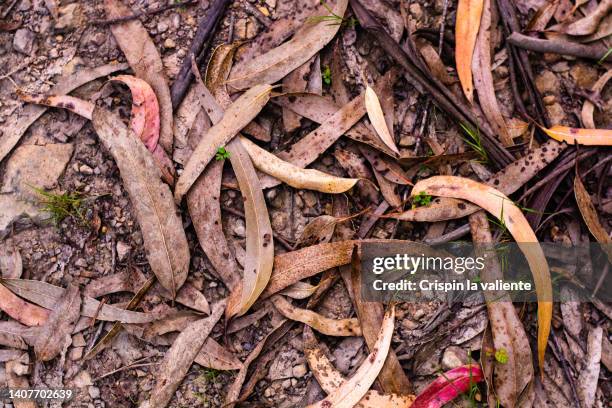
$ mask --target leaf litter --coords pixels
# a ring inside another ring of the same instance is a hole
[[[85,239],[75,238],[70,217],[55,224],[53,234],[62,236],[62,249],[48,257],[53,267],[32,258],[22,237],[43,227],[18,223],[16,229],[1,232],[19,243],[23,266],[1,253],[0,344],[10,349],[0,354],[10,385],[28,386],[27,348],[32,346],[38,359],[70,365],[88,351],[95,368],[111,344],[136,337],[152,348],[166,347],[160,371],[131,358],[103,373],[101,364],[94,381],[104,387],[134,370],[157,383],[151,392],[138,393],[138,403],[153,406],[192,404],[199,398],[274,405],[286,397],[294,404],[439,407],[460,397],[505,406],[602,404],[601,365],[610,361],[604,322],[610,311],[596,296],[602,282],[595,286],[593,304],[562,304],[560,316],[552,315],[548,303],[540,302],[536,323],[531,305],[519,309],[509,300],[479,305],[483,322],[458,334],[452,329],[471,306],[396,304],[397,322],[389,327],[382,303],[361,301],[356,262],[364,241],[392,246],[395,241],[450,240],[472,231],[472,242],[494,242],[507,227],[517,242],[579,242],[590,234],[601,243],[608,243],[609,193],[602,179],[610,170],[604,146],[609,145],[605,55],[597,66],[586,67],[582,58],[567,60],[551,69],[551,53],[579,55],[608,46],[610,1],[538,4],[462,0],[442,8],[402,3],[396,9],[370,0],[274,2],[232,11],[222,25],[204,11],[197,32],[218,30],[222,44],[212,51],[204,81],[198,75],[208,56],[184,54],[174,25],[196,27],[190,3],[169,17],[148,9],[144,23],[119,1],[107,0],[104,6],[113,40],[98,49],[122,51],[135,75],[115,76],[131,89],[131,113],[105,88],[89,82],[129,67],[124,63],[85,69],[76,62],[50,91],[35,95],[26,80],[38,74],[39,60],[24,68],[7,67],[6,82],[23,101],[67,109],[92,120],[102,146],[102,160],[114,160],[119,172],[107,173],[95,148],[84,155],[78,148],[57,187],[86,186],[100,193],[100,180],[115,179],[114,189],[82,214],[97,226]],[[57,111],[41,119],[42,126],[31,126],[47,108],[15,102],[0,135],[0,158],[11,160],[10,151],[21,141],[44,146],[45,136],[80,146],[83,135],[63,137]],[[277,371],[286,353],[300,350],[299,334],[311,326],[320,332],[321,344],[304,343],[312,380],[297,359],[288,364],[294,396],[266,377],[271,364]],[[196,80],[176,113],[172,111],[168,78],[190,58]],[[423,359],[450,355],[449,343],[468,354],[479,349],[482,372],[471,362],[442,359],[436,380],[420,377]],[[337,337],[365,338],[366,347],[336,370],[324,353],[323,343],[347,347]],[[549,282],[548,269],[537,251],[527,253],[541,296]],[[96,267],[89,269],[66,250],[96,254]],[[203,379],[213,385],[204,396],[182,392]],[[535,377],[529,337],[536,337],[540,378]],[[570,66],[562,87],[541,86],[557,75]],[[492,231],[483,209],[502,219],[502,230]],[[506,41],[507,32],[539,34],[522,42]],[[582,289],[581,275],[550,269]],[[306,393],[306,381],[319,381],[324,393]],[[230,377],[215,370],[239,370],[232,385],[220,388]],[[126,218],[118,218],[118,200],[128,203]],[[291,92],[279,95],[271,91],[278,81]],[[492,263],[486,281],[500,275],[499,266]],[[61,20],[65,12],[48,2],[52,15]],[[565,180],[572,166],[589,170]],[[463,128],[471,129],[469,143],[457,135]],[[424,391],[412,396],[411,379]],[[114,322],[106,334],[98,320]],[[522,189],[521,205],[509,200]],[[583,105],[581,118],[567,113]],[[431,21],[445,21],[441,29],[429,26]],[[110,251],[113,261],[97,257]],[[249,94],[260,87],[262,99]],[[129,304],[123,292],[135,293]],[[547,58],[532,58],[546,49]],[[66,43],[75,43],[68,29]],[[68,128],[77,126],[68,114]]]

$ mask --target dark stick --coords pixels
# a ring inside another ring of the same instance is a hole
[[[599,61],[605,54],[607,49],[598,46],[581,44],[558,39],[554,40],[548,40],[535,38],[514,32],[508,38],[508,42],[518,47],[529,50],[542,53],[551,53],[574,56]]]
[[[115,18],[107,19],[94,20],[90,21],[91,24],[98,25],[106,25],[118,23],[132,20],[143,16],[147,16],[155,14],[174,8],[185,6],[195,5],[197,2],[197,0],[187,0],[187,1],[172,3],[163,6],[148,10],[140,11],[130,15]]]
[[[418,56],[410,57],[384,29],[380,23],[372,17],[368,10],[357,0],[350,0],[350,4],[362,27],[372,34],[389,55],[401,66],[406,70],[405,79],[421,93],[432,97],[436,104],[457,122],[464,123],[480,131],[483,144],[498,167],[503,168],[515,159],[495,137],[493,132],[485,121],[480,122],[472,112],[465,108],[467,104],[456,100],[455,96],[442,84],[426,71],[420,69],[421,63]]]
[[[209,39],[215,30],[217,24],[230,1],[231,0],[215,0],[210,6],[207,13],[202,19],[199,25],[191,45],[189,52],[185,57],[183,63],[175,81],[172,86],[171,91],[171,97],[173,108],[176,110],[184,98],[193,78],[193,74],[191,71],[191,55],[198,56],[204,53],[210,43]],[[205,47],[205,43],[209,44]]]

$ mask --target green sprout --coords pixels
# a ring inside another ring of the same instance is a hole
[[[216,161],[221,161],[230,158],[230,152],[225,149],[225,147],[219,147],[215,156]]]
[[[463,139],[465,143],[475,151],[481,158],[482,162],[488,162],[489,160],[486,150],[483,146],[481,140],[479,131],[471,128],[470,126],[463,123],[459,123],[462,129],[466,135]]]
[[[329,66],[324,66],[324,68],[322,72],[322,79],[324,84],[328,86],[331,85],[332,81],[331,74],[332,76],[331,70]]]
[[[432,197],[433,196],[429,195],[422,191],[423,192],[420,192],[412,198],[412,207],[413,209],[417,207],[430,205],[429,204],[431,203]]]
[[[312,23],[318,23],[324,21],[330,22],[330,25],[345,25],[349,27],[354,27],[358,24],[358,20],[353,17],[346,19],[341,16],[334,13],[333,11],[325,1],[321,0],[321,4],[326,8],[326,10],[331,14],[322,16],[315,16],[308,18],[307,22],[308,21]]]
[[[612,48],[611,46],[601,58],[598,62],[599,65],[602,65],[606,60],[612,53]]]
[[[85,200],[81,194],[77,192],[67,192],[59,194],[48,192],[41,188],[30,186],[34,191],[42,197],[38,202],[42,207],[42,211],[48,213],[55,226],[57,226],[66,218],[72,218],[82,224],[86,224],[84,201]]]

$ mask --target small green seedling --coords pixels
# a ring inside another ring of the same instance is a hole
[[[354,27],[358,25],[358,20],[353,17],[346,19],[339,15],[335,14],[326,2],[322,1],[321,0],[321,4],[327,9],[327,11],[331,14],[322,16],[316,16],[310,17],[307,21],[314,23],[318,23],[324,21],[330,22],[330,25],[345,25],[349,27]]]
[[[41,188],[30,187],[41,196],[39,203],[42,207],[42,211],[48,213],[54,225],[58,226],[64,219],[69,217],[74,219],[81,224],[86,224],[84,198],[79,192],[66,192],[59,194],[48,192]]]
[[[424,206],[426,206],[430,204],[432,199],[432,196],[427,194],[424,192],[420,192],[412,198],[412,207],[413,209],[417,207]]]
[[[221,161],[230,158],[230,152],[225,149],[225,147],[219,147],[215,156],[216,161]]]
[[[324,66],[322,73],[322,79],[324,84],[328,86],[332,84],[331,70],[329,66]]]
[[[471,128],[470,126],[463,123],[459,123],[462,129],[466,135],[466,137],[463,137],[464,142],[476,152],[481,157],[481,161],[485,163],[489,161],[489,159],[486,150],[482,144],[482,143],[479,131]]]
[[[611,46],[601,58],[598,62],[599,65],[602,65],[612,53],[612,48]]]

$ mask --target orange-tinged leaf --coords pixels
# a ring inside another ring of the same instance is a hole
[[[299,308],[294,306],[282,296],[276,295],[271,300],[278,311],[284,316],[289,319],[301,322],[326,335],[333,336],[362,336],[361,329],[358,319],[354,318],[340,319],[336,319],[328,318],[311,310]]]
[[[456,45],[455,50],[455,57],[458,76],[464,93],[467,99],[472,103],[473,99],[472,60],[483,9],[484,0],[459,0],[456,13],[455,36]]]
[[[556,140],[561,142],[565,142],[571,145],[576,143],[580,145],[591,146],[608,146],[612,145],[612,130],[606,129],[588,129],[567,127],[567,126],[556,125],[549,128],[541,128],[547,135]]]
[[[387,125],[380,101],[374,90],[370,86],[366,86],[364,103],[371,123],[379,137],[384,142],[387,147],[399,155],[399,151],[395,143]]]
[[[436,176],[417,182],[410,195],[416,195],[422,192],[429,195],[462,199],[474,203],[502,221],[514,238],[526,258],[532,272],[538,298],[538,358],[541,370],[543,370],[544,357],[551,326],[552,314],[552,287],[549,269],[541,247],[537,245],[538,241],[536,236],[520,209],[507,197],[500,191],[481,183],[463,177],[447,176]]]

